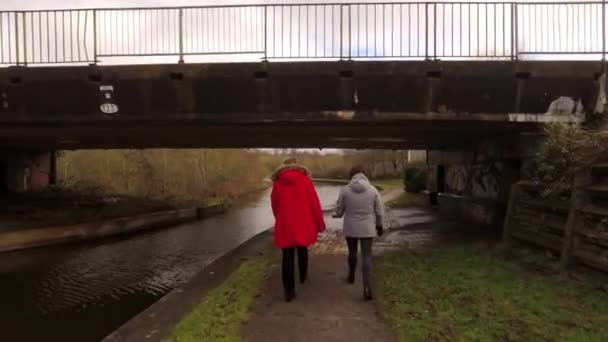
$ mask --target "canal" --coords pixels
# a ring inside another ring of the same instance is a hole
[[[192,223],[120,238],[104,240],[92,243],[56,246],[2,254],[0,258],[0,287],[1,301],[0,316],[2,341],[19,342],[81,342],[98,341],[174,288],[183,284],[220,256],[273,225],[274,219],[270,208],[269,189],[239,200],[226,214]],[[316,184],[323,207],[335,203],[340,186],[324,185]]]

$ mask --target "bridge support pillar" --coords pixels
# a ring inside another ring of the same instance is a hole
[[[351,110],[355,108],[357,100],[357,95],[355,92],[355,84],[352,70],[351,72],[350,70],[347,71],[340,71],[340,92],[339,96],[341,109],[347,110]]]
[[[258,99],[257,104],[257,112],[263,113],[269,110],[269,100],[268,102],[269,94],[268,77],[268,73],[266,69],[268,63],[262,63],[262,69],[254,73],[255,84],[256,98]]]
[[[499,227],[505,216],[511,185],[521,178],[523,162],[532,151],[526,151],[534,142],[527,139],[509,139],[502,141],[480,141],[479,146],[473,147],[467,151],[428,151],[428,163],[431,169],[429,184],[430,191],[439,193],[438,198],[439,209],[442,213],[463,218],[477,223]]]
[[[438,72],[427,72],[427,86],[426,95],[425,112],[432,112],[439,111],[438,105],[437,101],[439,97],[440,86],[441,80],[441,72],[437,71]]]
[[[25,192],[35,192],[44,190],[50,185],[55,183],[56,177],[56,159],[55,152],[44,152],[20,151],[16,152],[1,153],[0,160],[0,175],[3,179],[0,185],[3,191],[22,193]]]
[[[171,84],[172,90],[176,93],[177,106],[176,111],[179,113],[190,113],[194,111],[195,103],[195,95],[193,89],[192,79],[185,77],[184,72],[175,72],[170,74]]]
[[[515,113],[520,113],[522,110],[521,106],[528,78],[530,77],[530,73],[517,73],[516,76],[517,81],[516,86],[516,94],[514,108]]]

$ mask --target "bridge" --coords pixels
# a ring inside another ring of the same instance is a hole
[[[608,10],[604,1],[566,3],[480,2],[272,4],[263,5],[143,8],[112,8],[0,12],[0,141],[2,169],[7,188],[20,191],[43,188],[53,177],[53,157],[47,151],[90,148],[210,147],[416,148],[437,151],[429,154],[429,164],[443,166],[500,163],[501,181],[488,196],[504,202],[505,184],[530,152],[542,122],[584,122],[585,114],[545,115],[553,100],[566,96],[580,102],[586,114],[603,110],[605,96],[606,18]],[[437,190],[443,190],[446,170],[437,168]]]
[[[537,129],[537,123],[555,118],[535,115],[546,112],[551,102],[562,95],[581,100],[586,108],[594,108],[606,54],[606,6],[604,2],[566,3],[471,2],[431,3],[344,3],[142,8],[113,8],[0,12],[0,65],[1,119],[0,146],[8,148],[43,148],[62,149],[122,147],[200,146],[219,147],[360,147],[443,148],[460,144],[472,144],[484,137]],[[554,61],[565,56],[584,61]]]

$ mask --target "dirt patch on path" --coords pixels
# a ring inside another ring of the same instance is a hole
[[[242,335],[245,342],[302,341],[334,341],[363,342],[376,341],[388,342],[396,340],[389,327],[381,318],[375,303],[363,301],[362,285],[359,280],[353,285],[347,285],[344,281],[346,270],[346,256],[313,254],[310,259],[309,280],[297,288],[297,299],[290,303],[284,302],[279,257],[275,258],[271,273],[261,293],[254,303],[252,317],[244,327]]]

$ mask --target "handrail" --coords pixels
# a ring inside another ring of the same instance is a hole
[[[294,4],[224,5],[168,7],[93,8],[45,10],[0,11],[0,65],[72,64],[105,62],[119,59],[128,61],[135,57],[143,58],[176,57],[180,63],[188,59],[207,58],[222,62],[233,61],[235,57],[256,60],[324,59],[329,60],[388,59],[488,59],[513,60],[523,58],[545,59],[560,56],[605,60],[607,51],[606,1],[568,2],[486,2],[465,1],[461,2],[371,2]]]

